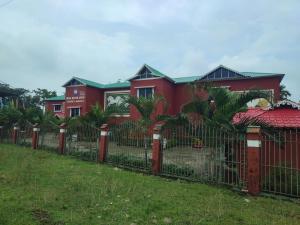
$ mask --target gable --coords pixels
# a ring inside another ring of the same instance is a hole
[[[74,78],[73,78],[67,82],[63,85],[63,87],[70,86],[84,85],[84,83],[79,81],[78,79]]]
[[[157,78],[166,78],[172,80],[164,74],[157,70],[153,68],[146,64],[144,64],[138,72],[133,77],[129,79],[129,81],[132,80],[142,79]]]
[[[227,68],[223,66],[220,66],[215,69],[204,75],[201,79],[202,80],[220,80],[236,78],[240,78],[247,77],[240,73],[231,69]]]

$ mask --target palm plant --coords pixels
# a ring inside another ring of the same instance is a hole
[[[154,95],[154,96],[150,98],[130,96],[129,97],[127,101],[128,103],[136,108],[139,113],[141,117],[139,121],[141,128],[146,129],[146,130],[157,121],[157,117],[154,114],[158,106],[158,104],[162,103],[164,107],[164,111],[166,110],[167,106],[166,102],[163,96],[158,95]]]
[[[103,124],[108,122],[109,118],[111,118],[114,114],[119,113],[120,113],[119,107],[114,105],[110,106],[105,109],[103,109],[97,102],[96,104],[92,106],[90,111],[84,116],[80,119],[84,122],[88,122],[92,124],[96,127],[100,127]]]
[[[280,85],[280,99],[283,100],[284,100],[291,96],[291,93],[287,90],[285,85]]]
[[[150,127],[157,121],[158,121],[157,116],[158,115],[155,115],[156,110],[159,104],[163,104],[164,111],[166,111],[167,107],[166,101],[165,101],[164,97],[163,97],[159,95],[154,95],[154,96],[150,98],[130,96],[128,97],[127,102],[128,103],[136,108],[139,113],[141,117],[137,124],[137,130],[138,130],[143,134],[144,138],[144,146],[146,151],[148,141],[147,140],[147,133]]]
[[[197,90],[193,94],[193,98],[191,102],[187,104],[183,107],[183,113],[196,113],[200,115],[205,122],[212,125],[216,125],[224,127],[230,130],[236,130],[236,126],[232,124],[232,120],[236,113],[246,111],[247,109],[247,103],[251,101],[259,98],[263,98],[267,99],[270,97],[267,93],[257,90],[251,90],[247,92],[239,93],[230,92],[230,91],[224,88],[214,87],[210,87],[208,86],[204,87],[200,85]],[[208,94],[204,96],[198,94],[200,89],[200,91],[204,91]],[[243,128],[240,125],[239,128]]]

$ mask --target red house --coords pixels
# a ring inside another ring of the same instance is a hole
[[[131,95],[148,97],[157,94],[164,96],[168,104],[167,114],[174,115],[179,113],[184,105],[191,100],[191,94],[187,86],[188,83],[196,81],[203,82],[210,82],[216,86],[225,87],[234,92],[243,92],[252,89],[260,89],[271,93],[273,97],[271,100],[277,102],[280,96],[280,83],[285,74],[275,73],[239,72],[221,65],[206,74],[199,76],[194,76],[174,78],[159,71],[145,64],[140,68],[136,74],[124,82],[119,82],[108,84],[102,84],[77,77],[73,77],[62,86],[66,88],[65,95],[47,99],[46,102],[46,110],[54,112],[58,117],[72,117],[86,114],[96,102],[104,108],[110,105],[120,103],[121,100],[120,95]],[[117,117],[129,117],[136,120],[139,116],[138,112],[132,107],[128,107],[127,113]],[[156,113],[162,113],[164,107],[159,106]]]

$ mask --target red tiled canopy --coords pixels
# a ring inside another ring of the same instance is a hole
[[[236,114],[233,119],[233,123],[237,124],[238,123],[243,119],[247,118],[250,119],[256,119],[275,127],[279,127],[284,128],[282,127],[291,128],[300,128],[300,111],[299,109],[287,108],[277,108],[266,110],[258,108],[251,108],[247,110],[249,111],[238,113]]]

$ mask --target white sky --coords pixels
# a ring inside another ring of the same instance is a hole
[[[6,82],[15,87],[23,87],[28,89],[45,88],[58,91],[59,95],[64,90],[60,86],[73,76],[77,76],[102,83],[115,82],[120,78],[125,80],[130,77],[145,63],[172,77],[201,75],[220,64],[239,71],[274,72],[285,73],[286,77],[283,82],[292,93],[294,100],[300,100],[300,76],[298,72],[300,68],[300,0],[268,0],[236,1],[212,0],[208,1],[196,0],[134,0],[128,1],[122,0],[14,0],[7,4],[8,0],[0,0],[0,81]]]

